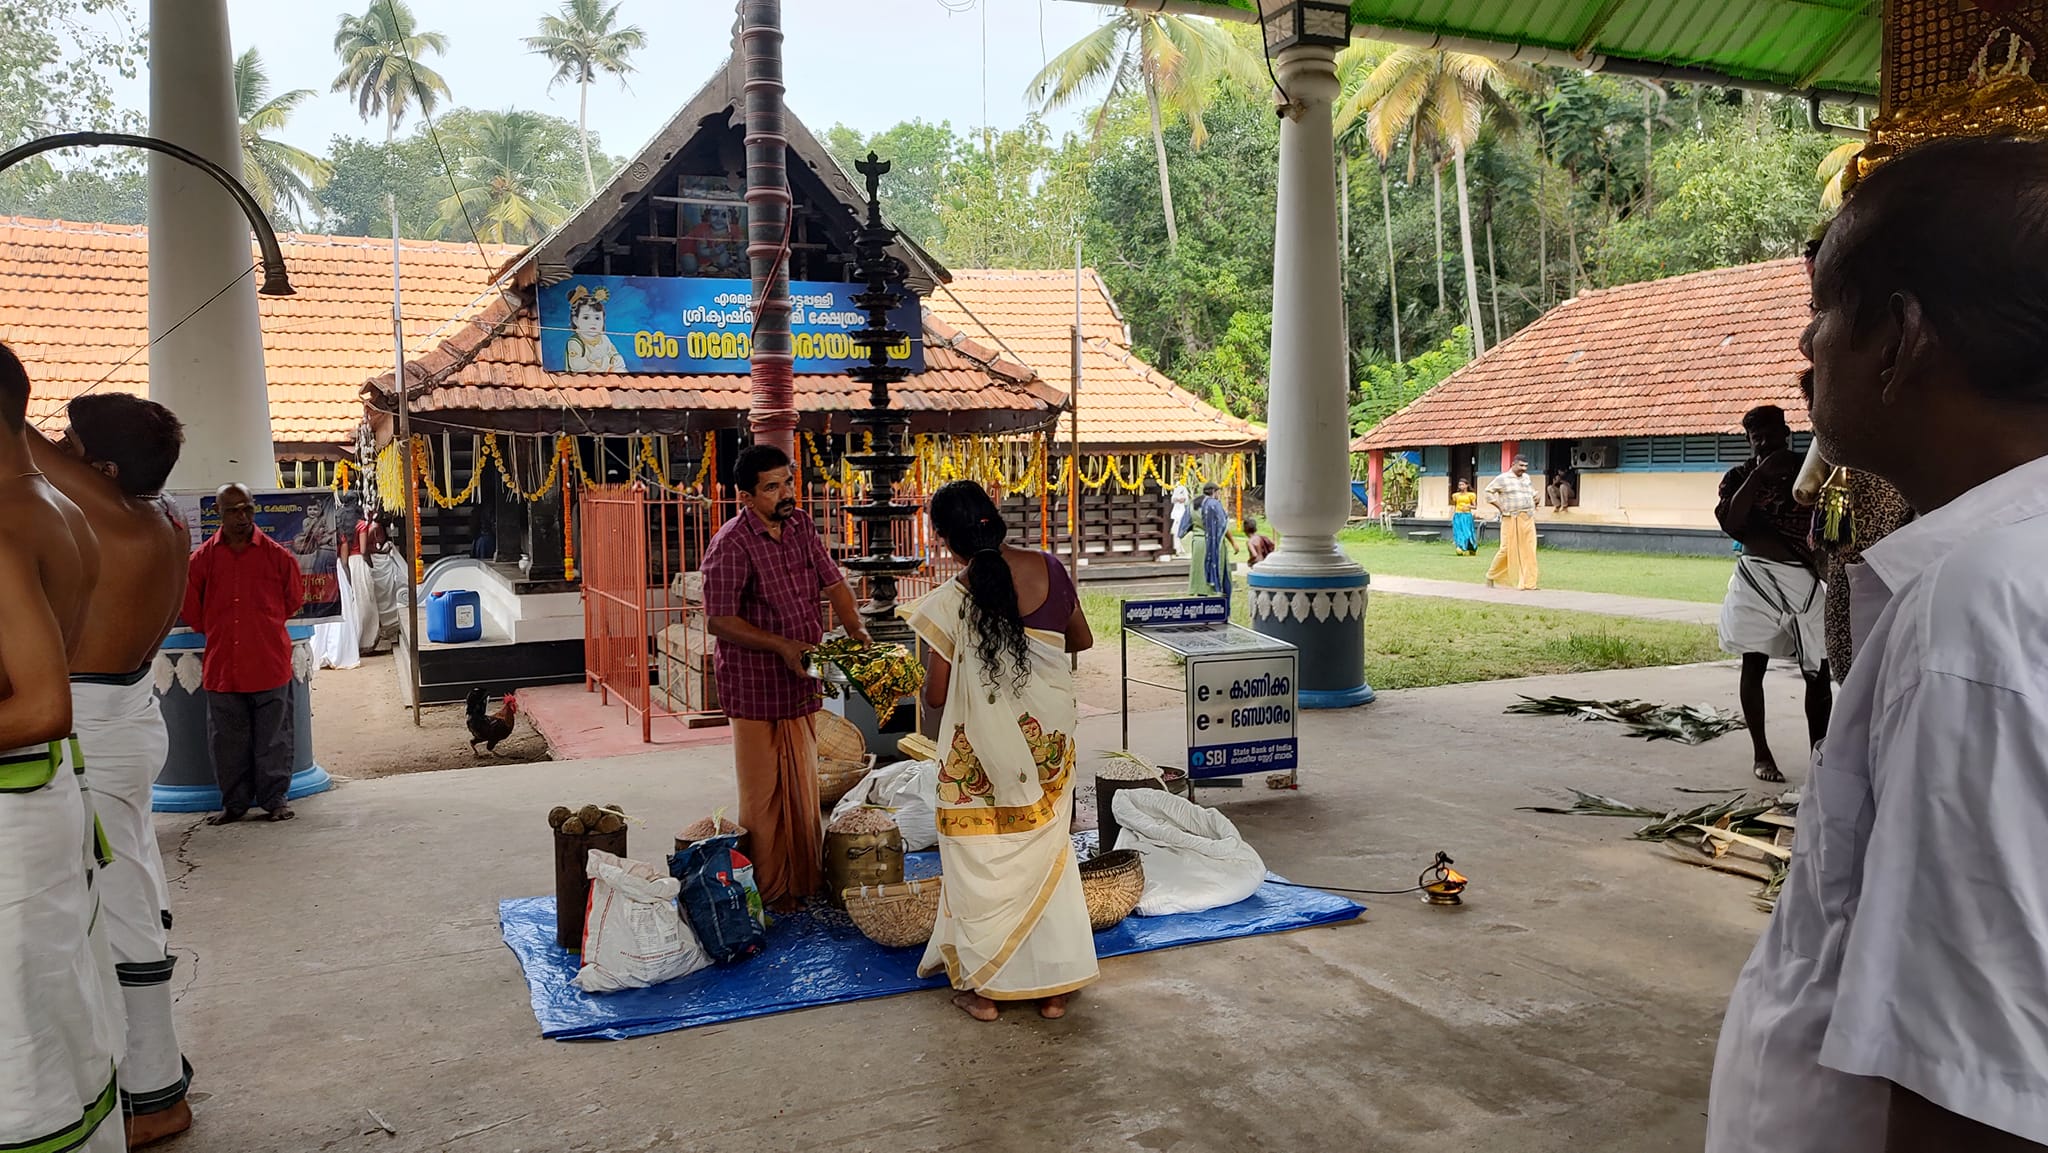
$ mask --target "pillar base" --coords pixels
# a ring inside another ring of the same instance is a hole
[[[1299,653],[1298,705],[1305,709],[1347,708],[1372,702],[1376,695],[1364,676],[1364,622],[1368,600],[1369,575],[1364,572],[1305,575],[1264,572],[1255,567],[1248,575],[1253,630],[1294,645]]]
[[[206,693],[201,684],[204,636],[182,632],[167,638],[156,660],[154,671],[158,704],[164,718],[168,742],[166,762],[152,786],[152,809],[163,812],[211,812],[221,808],[221,796],[215,781],[206,727]],[[314,761],[310,685],[315,663],[309,647],[312,625],[293,624],[287,628],[293,642],[292,704],[294,724],[294,771],[287,798],[296,799],[328,790],[334,784],[327,771]]]
[[[152,811],[184,813],[220,811],[222,798],[219,789],[213,785],[172,785],[157,783],[152,786]],[[287,800],[296,800],[332,789],[334,783],[327,770],[315,764],[294,773],[288,791]]]

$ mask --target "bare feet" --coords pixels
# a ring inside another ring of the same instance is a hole
[[[1778,768],[1773,761],[1767,758],[1761,758],[1756,761],[1752,772],[1758,780],[1769,783],[1784,783],[1787,779]]]
[[[961,992],[952,998],[952,1003],[979,1022],[995,1022],[999,1016],[999,1009],[995,1002],[976,993],[970,992]]]
[[[1040,1016],[1045,1019],[1054,1020],[1062,1018],[1066,1015],[1068,996],[1063,994],[1044,998],[1040,1003]]]
[[[297,813],[287,804],[281,803],[275,808],[267,811],[267,819],[273,822],[280,822],[295,819]]]
[[[243,819],[246,814],[246,810],[227,810],[208,817],[205,824],[217,826],[238,822]]]
[[[126,1122],[126,1140],[129,1150],[138,1149],[188,1131],[194,1121],[189,1104],[181,1100],[169,1109],[129,1117]]]

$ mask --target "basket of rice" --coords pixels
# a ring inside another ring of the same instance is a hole
[[[1141,856],[1133,850],[1113,850],[1082,862],[1079,866],[1085,900],[1093,931],[1101,932],[1117,924],[1131,913],[1139,903],[1144,887],[1144,875]]]
[[[675,837],[675,852],[681,852],[697,841],[716,835],[736,835],[744,837],[748,831],[735,822],[725,818],[722,813],[703,818],[679,830]]]
[[[841,895],[850,917],[863,934],[876,944],[892,948],[905,948],[926,944],[934,931],[942,889],[942,876],[890,884],[846,888]]]

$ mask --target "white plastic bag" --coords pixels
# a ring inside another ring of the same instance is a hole
[[[1139,851],[1143,858],[1144,888],[1136,912],[1143,916],[1197,912],[1233,904],[1252,895],[1262,883],[1266,872],[1262,859],[1241,837],[1231,822],[1219,812],[1158,789],[1125,789],[1115,793],[1111,808],[1122,830],[1115,848]]]
[[[938,843],[936,812],[937,761],[901,761],[872,770],[835,805],[831,816],[834,821],[847,812],[864,804],[875,805],[892,810],[907,853],[933,849]]]
[[[582,948],[583,965],[572,983],[587,993],[600,993],[654,985],[686,975],[710,963],[693,931],[680,917],[676,904],[680,882],[646,863],[623,859],[595,848],[588,853],[587,874],[592,880]]]

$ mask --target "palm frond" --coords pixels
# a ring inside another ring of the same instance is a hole
[[[1113,94],[1122,69],[1123,43],[1128,27],[1121,18],[1102,25],[1054,56],[1027,85],[1026,95],[1042,112],[1064,107],[1081,95],[1109,80]]]

